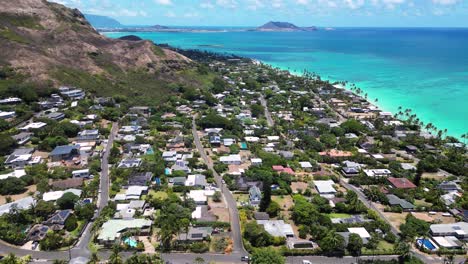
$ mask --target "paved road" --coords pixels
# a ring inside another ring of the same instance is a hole
[[[366,197],[362,191],[355,186],[348,183],[342,180],[341,181],[342,186],[349,190],[353,190],[357,194],[359,199],[369,208],[377,212],[381,218],[389,224],[391,228],[391,232],[398,236],[399,236],[399,232],[391,223],[391,222],[385,214],[370,201]],[[424,261],[424,263],[429,263],[433,264],[442,262],[443,258],[436,255],[431,256],[424,254],[413,248],[411,248],[411,253],[418,258]],[[455,263],[458,263],[464,259],[462,256],[457,256],[455,259]]]
[[[196,258],[200,257],[204,259],[205,263],[247,263],[245,262],[241,262],[241,255],[239,254],[226,255],[214,254],[209,255],[205,254],[162,254],[162,258],[172,264],[192,264]],[[286,263],[293,264],[302,264],[302,260],[308,260],[315,264],[315,263],[326,264],[349,264],[357,262],[357,258],[348,256],[342,258],[321,256],[297,256],[293,257],[286,257]],[[389,255],[387,256],[363,256],[359,259],[376,260],[389,260],[399,258],[395,255]]]
[[[20,248],[0,240],[0,253],[3,254],[13,253],[18,256],[22,256],[31,255],[33,259],[51,260],[60,259],[65,260],[70,258],[81,257],[89,258],[90,254],[91,254],[88,248],[88,245],[92,237],[91,229],[93,222],[90,222],[85,228],[85,230],[76,245],[68,251],[52,251],[48,252],[42,251],[34,251]],[[108,157],[116,134],[118,130],[118,124],[114,122],[111,134],[110,134],[106,148],[102,158],[101,167],[101,179],[98,210],[98,214],[106,204],[107,205],[109,197],[109,192]]]
[[[192,121],[192,132],[195,144],[202,158],[206,164],[209,169],[213,171],[213,174],[216,181],[217,185],[220,189],[224,197],[228,207],[230,215],[231,225],[231,230],[232,238],[234,242],[233,247],[233,253],[239,253],[243,255],[247,255],[247,252],[244,248],[241,233],[239,215],[237,208],[237,203],[232,195],[232,194],[225,184],[223,184],[221,176],[214,170],[213,166],[213,162],[207,156],[199,137],[195,121],[195,115]]]
[[[268,105],[266,100],[265,99],[263,95],[260,95],[260,100],[261,104],[264,108],[265,114],[265,118],[266,116],[268,126],[270,127],[274,126],[274,120],[272,118],[270,113],[268,109]]]

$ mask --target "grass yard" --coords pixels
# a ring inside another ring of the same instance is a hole
[[[273,201],[277,202],[280,206],[281,210],[285,211],[290,210],[288,209],[294,205],[294,203],[292,197],[289,195],[286,195],[282,196],[272,196],[272,201]]]
[[[350,214],[340,213],[330,213],[332,214],[328,214],[328,215],[331,219],[336,218],[350,218],[351,216]]]
[[[432,206],[432,204],[424,201],[422,200],[415,200],[414,202],[415,206],[430,207]]]
[[[394,245],[383,240],[380,240],[378,244],[376,249],[374,250],[368,249],[364,247],[362,249],[362,254],[365,255],[370,255],[374,254],[378,252],[383,252],[392,253],[393,251]]]
[[[150,190],[148,194],[148,195],[153,197],[156,198],[161,199],[163,200],[167,198],[168,196],[166,192],[160,191],[157,192],[153,190]]]
[[[236,193],[232,195],[234,196],[234,198],[236,201],[238,206],[239,206],[241,202],[247,202],[247,204],[249,200],[249,196],[248,194]]]

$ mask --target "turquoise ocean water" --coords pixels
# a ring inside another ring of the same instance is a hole
[[[378,104],[382,109],[396,113],[399,106],[412,109],[424,123],[432,122],[440,129],[448,129],[448,134],[457,137],[468,131],[468,29],[410,29],[340,28],[333,31],[301,32],[222,32],[198,33],[194,32],[174,33],[167,32],[145,33],[104,33],[110,37],[118,37],[131,34],[159,43],[166,43],[176,47],[199,49],[250,57],[275,66],[297,72],[301,72],[306,69],[330,80],[348,81],[355,84],[366,92],[370,101],[378,98]]]

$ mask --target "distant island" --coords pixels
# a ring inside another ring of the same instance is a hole
[[[277,22],[271,21],[259,27],[253,28],[232,29],[212,28],[207,29],[202,27],[198,28],[192,27],[191,28],[185,27],[172,27],[160,25],[144,26],[124,25],[115,19],[110,17],[97,15],[85,14],[85,16],[96,30],[100,32],[214,32],[237,31],[251,31],[274,32],[288,32],[311,31],[316,31],[319,29],[315,26],[307,27],[300,27],[288,22]]]
[[[278,32],[287,32],[308,31],[314,31],[318,30],[317,27],[299,27],[291,23],[287,22],[277,22],[271,21],[261,26],[256,28],[255,31],[260,31],[273,32],[271,31]]]

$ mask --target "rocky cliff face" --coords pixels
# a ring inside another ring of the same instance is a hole
[[[8,65],[29,76],[34,80],[55,80],[51,72],[62,67],[110,77],[114,71],[123,72],[138,70],[143,70],[150,73],[168,72],[186,67],[191,61],[187,58],[173,51],[161,48],[148,41],[131,41],[119,39],[109,39],[96,32],[79,10],[68,8],[62,5],[41,0],[0,0],[0,45],[2,52],[0,52],[0,66]]]

